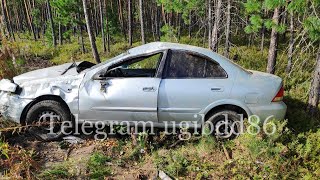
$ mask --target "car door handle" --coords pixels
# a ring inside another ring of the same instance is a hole
[[[211,91],[218,92],[222,92],[223,90],[223,88],[221,87],[213,87],[212,86]]]
[[[101,81],[100,84],[101,84],[100,91],[105,92],[106,92],[106,88],[111,85],[110,84],[108,81]]]
[[[154,92],[156,89],[153,87],[145,87],[144,86],[143,91],[148,92]]]

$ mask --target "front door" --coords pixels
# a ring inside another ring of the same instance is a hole
[[[156,78],[157,71],[162,57],[162,53],[157,53],[152,55],[136,57],[114,66],[102,73],[101,76],[105,76],[105,79],[99,80],[90,80],[80,91],[79,109],[80,111],[79,119],[83,120],[98,121],[96,120],[107,121],[149,121],[158,122],[157,113],[158,94],[161,78]]]

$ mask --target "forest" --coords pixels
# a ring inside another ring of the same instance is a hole
[[[65,142],[39,142],[30,137],[24,128],[0,118],[0,177],[18,179],[115,179],[152,179],[161,172],[174,179],[310,179],[320,179],[320,119],[319,106],[320,84],[320,0],[315,0],[0,0],[0,79],[13,77],[22,73],[59,64],[86,60],[96,63],[101,63],[133,47],[157,41],[181,43],[207,48],[228,58],[245,68],[275,74],[283,79],[285,94],[284,100],[288,107],[286,119],[273,121],[278,127],[276,133],[270,136],[260,132],[256,135],[244,134],[233,140],[222,142],[210,136],[203,137],[193,136],[190,141],[182,142],[177,141],[177,137],[157,135],[152,137],[142,133],[137,137],[137,143],[132,143],[132,137],[112,137],[105,141],[96,141],[89,137],[80,137],[86,141],[80,144],[69,144]]]

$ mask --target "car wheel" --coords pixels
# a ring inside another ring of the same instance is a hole
[[[56,140],[62,137],[67,130],[67,128],[61,126],[63,122],[71,122],[71,114],[69,111],[68,107],[64,104],[60,102],[52,100],[45,100],[37,103],[30,108],[27,114],[26,119],[26,123],[31,126],[28,130],[37,137],[44,141],[51,141]]]
[[[206,126],[209,128],[210,132],[214,135],[219,139],[233,139],[239,135],[240,126],[241,118],[236,112],[228,110],[223,110],[221,111],[215,112],[210,114],[206,122]]]

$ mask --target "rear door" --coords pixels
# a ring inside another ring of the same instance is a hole
[[[231,91],[232,83],[228,78],[228,76],[224,69],[215,61],[205,56],[193,52],[185,51],[170,50],[168,53],[164,71],[163,79],[160,86],[159,95],[158,110],[159,122],[169,121],[167,122],[173,121],[177,122],[186,121],[200,121],[202,116],[199,116],[199,112],[215,101],[228,97]]]

